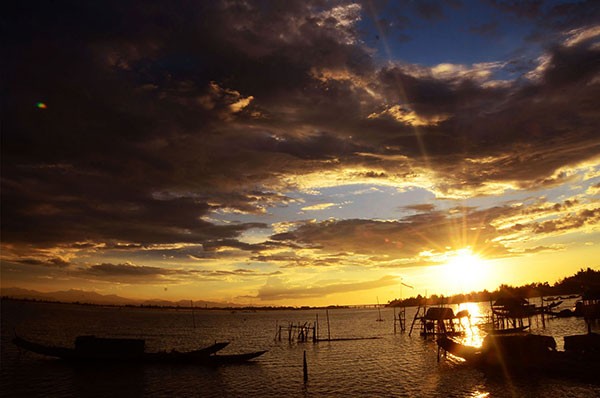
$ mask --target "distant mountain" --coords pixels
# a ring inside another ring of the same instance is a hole
[[[0,288],[0,296],[7,297],[19,299],[27,299],[55,301],[70,303],[75,303],[120,305],[141,305],[164,306],[171,306],[190,307],[190,300],[181,300],[176,302],[165,300],[139,300],[131,299],[112,294],[110,295],[104,295],[94,292],[73,289],[65,291],[47,292],[42,292],[14,287],[9,288]],[[230,303],[224,303],[205,301],[194,301],[194,307],[200,308],[231,307],[240,307],[241,305]]]
[[[115,295],[103,295],[93,292],[74,289],[65,291],[47,292],[41,292],[13,287],[14,288],[4,288],[0,289],[0,292],[3,297],[22,298],[29,299],[44,300],[66,302],[74,302],[94,304],[109,304],[124,305],[131,304],[135,305],[141,303],[137,300],[130,299]]]
[[[11,288],[1,288],[0,293],[2,297],[22,298],[35,299],[47,299],[46,294],[37,291],[24,289],[20,288],[13,287]]]

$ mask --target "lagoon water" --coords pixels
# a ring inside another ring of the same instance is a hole
[[[319,316],[321,338],[328,336],[325,310],[288,310],[254,311],[194,310],[158,309],[107,307],[13,301],[3,299],[1,309],[2,327],[0,397],[274,397],[600,397],[600,385],[540,376],[507,380],[501,375],[483,373],[456,360],[448,359],[437,362],[436,344],[420,337],[417,329],[410,338],[407,333],[394,333],[392,308],[381,309],[383,322],[377,322],[378,312],[374,308],[329,309],[331,337],[378,337],[369,340],[295,343],[289,343],[286,334],[280,342],[275,339],[278,324],[313,322]],[[89,334],[105,337],[133,337],[146,339],[147,351],[178,349],[183,351],[205,346],[217,341],[229,341],[230,345],[220,353],[234,353],[267,349],[267,353],[247,364],[208,368],[193,366],[156,364],[134,365],[119,364],[82,366],[19,351],[11,342],[14,331],[31,340],[57,345],[72,346],[75,336]],[[561,350],[564,335],[586,333],[586,325],[581,318],[550,319],[543,328],[540,321],[532,320],[532,332],[554,336]],[[482,303],[467,306],[473,313],[485,314],[489,305]],[[303,354],[306,350],[309,382],[303,383]],[[407,328],[417,308],[407,308]],[[473,339],[481,338],[475,326]]]

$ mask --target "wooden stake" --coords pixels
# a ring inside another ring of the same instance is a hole
[[[328,340],[331,340],[330,331],[330,324],[328,310],[326,309],[327,324],[328,328]]]
[[[308,379],[307,361],[306,358],[306,351],[304,351],[303,356],[303,379],[305,384],[307,383]]]

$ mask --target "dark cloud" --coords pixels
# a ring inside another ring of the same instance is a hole
[[[102,263],[89,266],[80,266],[68,273],[69,278],[76,278],[83,281],[94,281],[131,284],[144,284],[179,283],[183,279],[189,280],[192,275],[189,271],[182,269],[174,269],[141,265],[136,265],[129,263],[120,263],[116,264],[110,263]]]
[[[85,280],[100,280],[116,282],[139,284],[152,283],[179,283],[183,281],[200,281],[204,282],[211,281],[215,282],[225,280],[230,277],[249,278],[259,278],[267,276],[276,276],[282,273],[280,271],[266,272],[258,272],[254,270],[240,268],[233,270],[211,270],[156,267],[152,266],[136,265],[129,263],[111,264],[113,263],[103,263],[89,266],[81,266],[76,269],[69,272],[69,277],[76,277]]]
[[[270,245],[268,243],[256,244],[251,244],[243,242],[233,239],[224,239],[220,240],[214,240],[205,242],[203,245],[204,250],[210,252],[220,250],[224,248],[229,248],[242,250],[254,252],[267,249]]]
[[[570,213],[563,216],[557,219],[537,223],[533,223],[533,232],[538,234],[541,233],[548,233],[566,231],[577,229],[585,225],[594,225],[600,223],[600,208],[593,209],[586,209],[574,214]]]
[[[130,264],[116,264],[102,263],[104,264],[93,265],[83,271],[92,275],[103,276],[121,276],[130,277],[128,276],[138,277],[171,275],[181,273],[182,271],[166,269],[157,267],[143,266],[138,266]]]
[[[548,63],[538,70],[526,69],[521,79],[494,86],[481,70],[436,74],[430,69],[396,63],[379,66],[371,49],[364,46],[355,23],[368,6],[346,2],[274,1],[146,2],[142,8],[135,2],[108,1],[100,4],[67,0],[59,3],[13,2],[3,11],[2,180],[2,243],[25,247],[128,251],[170,244],[197,245],[193,248],[179,249],[179,254],[201,259],[221,253],[223,248],[246,251],[259,258],[284,262],[286,258],[260,253],[277,245],[324,247],[337,253],[355,251],[413,254],[447,239],[458,227],[459,221],[430,207],[412,207],[420,213],[397,222],[346,220],[306,225],[261,244],[245,244],[239,235],[268,224],[240,222],[223,225],[208,220],[213,211],[258,215],[292,200],[282,192],[295,188],[296,179],[308,174],[352,170],[350,177],[411,182],[417,168],[435,173],[437,194],[450,196],[456,190],[482,195],[489,184],[505,183],[525,189],[557,186],[574,178],[564,169],[599,155],[600,143],[597,138],[600,59],[599,47],[587,40],[571,45],[558,42],[548,48]],[[526,17],[551,16],[544,26],[573,26],[586,5],[592,8],[584,22],[598,13],[590,3],[546,9],[535,3],[498,2],[500,8]],[[174,277],[162,269],[108,263],[88,270],[94,275]],[[499,250],[490,240],[497,235],[486,214],[469,211],[468,222],[477,229],[466,237]],[[443,19],[445,3],[407,2],[425,19]],[[566,230],[579,224],[575,219],[596,220],[580,212],[570,222],[539,224],[533,231]],[[403,27],[410,23],[401,13],[387,17]],[[286,266],[307,265],[309,260],[290,258]],[[480,33],[493,31],[494,26],[479,25]],[[336,263],[336,257],[324,257],[323,265]],[[39,265],[62,266],[43,259]],[[47,105],[46,109],[34,106],[39,100]]]
[[[23,264],[34,265],[38,265],[48,267],[65,268],[70,266],[69,262],[59,258],[54,258],[43,260],[38,259],[34,258],[25,258],[15,261]]]
[[[543,76],[544,82],[550,90],[561,90],[568,86],[571,89],[575,87],[579,89],[588,84],[597,76],[600,69],[600,50],[587,44],[589,43],[584,42],[579,45],[569,47],[563,46],[558,46],[553,49],[549,67],[545,71]]]
[[[192,273],[199,274],[204,276],[213,277],[225,277],[229,276],[248,277],[254,277],[273,276],[280,275],[282,271],[276,271],[264,273],[265,272],[258,272],[254,270],[246,269],[236,269],[232,271],[207,271],[199,270],[189,271]]]
[[[542,252],[548,252],[564,250],[562,246],[549,247],[547,246],[538,246],[536,247],[530,248],[522,251],[525,254],[530,254]]]
[[[413,259],[392,266],[412,266],[431,263],[422,259],[416,260],[421,252],[442,253],[448,250],[457,250],[468,246],[483,256],[490,258],[523,254],[510,248],[511,235],[517,233],[522,235],[531,234],[549,234],[557,232],[577,231],[584,227],[597,225],[600,221],[600,210],[596,208],[581,208],[576,200],[567,200],[562,203],[552,203],[548,202],[499,206],[487,209],[466,208],[450,210],[446,212],[435,210],[426,204],[408,207],[424,211],[395,221],[360,220],[355,219],[304,224],[293,231],[273,236],[272,239],[300,244],[318,249],[325,253],[340,251],[349,253],[387,255],[373,262],[385,265],[391,259]],[[508,246],[503,242],[509,242]]]
[[[418,204],[414,205],[403,206],[402,209],[413,210],[419,212],[430,212],[434,210],[435,209],[435,205],[431,204]]]
[[[428,212],[406,217],[398,221],[387,221],[361,220],[355,219],[306,224],[287,234],[273,236],[272,238],[286,241],[290,241],[321,249],[327,252],[344,251],[361,254],[383,254],[398,258],[409,258],[417,255],[421,252],[427,250],[442,252],[449,246],[453,246],[452,240],[456,237],[460,237],[460,242],[454,242],[455,250],[468,245],[493,248],[492,238],[496,236],[494,228],[489,225],[483,214],[474,214],[466,223],[461,217],[453,218],[439,212]]]

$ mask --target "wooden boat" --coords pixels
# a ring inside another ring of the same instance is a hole
[[[578,335],[564,336],[564,344],[565,350],[582,355],[600,355],[600,334],[596,333],[587,333],[589,334]]]
[[[560,318],[564,318],[571,317],[575,316],[575,312],[573,310],[569,309],[564,309],[558,312],[550,312],[550,314],[556,317]]]
[[[249,361],[262,355],[268,351],[266,350],[259,351],[239,354],[217,355],[211,355],[207,357],[207,364],[212,365],[220,365],[241,363]]]
[[[549,305],[545,306],[545,309],[552,309],[557,307],[561,305],[564,302],[561,300],[557,301],[555,301],[550,303]]]
[[[577,338],[577,345],[573,336],[565,336],[565,347],[577,346],[577,350],[557,351],[554,337],[532,334],[515,334],[513,335],[487,335],[481,347],[474,347],[462,344],[447,336],[442,336],[436,340],[439,348],[457,357],[464,359],[467,364],[475,366],[487,371],[499,372],[505,375],[529,375],[536,373],[554,377],[563,377],[583,379],[598,383],[597,371],[600,367],[600,360],[598,356],[599,339],[597,335],[584,338]],[[581,350],[582,341],[588,345],[594,343],[593,349]]]
[[[240,354],[218,355],[215,354],[227,346],[229,342],[221,342],[196,350],[181,352],[176,350],[153,352],[145,352],[145,340],[141,339],[113,338],[101,338],[94,336],[77,336],[74,348],[45,345],[30,341],[16,335],[12,342],[22,349],[42,355],[58,358],[69,361],[84,362],[127,362],[150,363],[176,363],[210,365],[216,365],[246,362],[267,352],[261,351]]]
[[[438,346],[454,355],[475,363],[479,365],[492,366],[512,364],[521,367],[527,367],[536,363],[534,362],[543,362],[551,351],[556,350],[556,343],[552,337],[532,334],[491,334],[486,336],[481,347],[473,347],[464,345],[454,340],[447,336],[442,336],[437,340]]]

